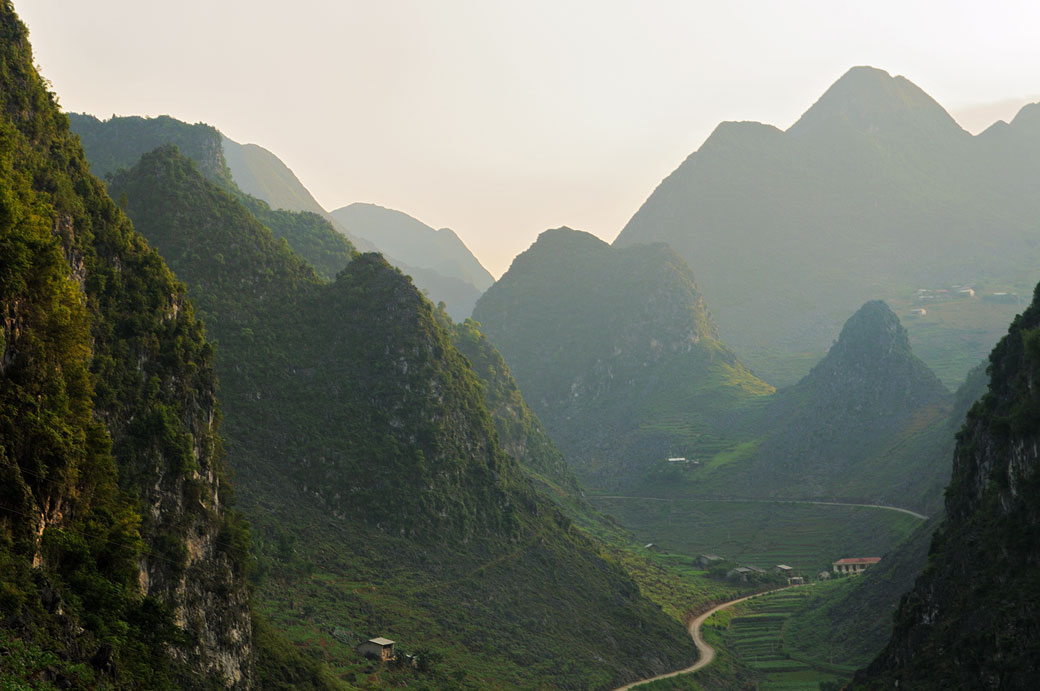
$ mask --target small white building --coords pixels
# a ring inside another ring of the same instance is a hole
[[[861,573],[869,567],[881,562],[881,557],[865,557],[863,558],[844,558],[837,561],[832,564],[833,572],[840,574],[846,574],[857,575]]]
[[[395,642],[386,638],[378,637],[361,643],[357,648],[357,652],[367,658],[386,662],[394,659],[394,648]]]

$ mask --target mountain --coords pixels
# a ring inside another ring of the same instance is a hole
[[[323,216],[327,215],[326,211],[313,197],[289,168],[269,150],[254,144],[240,144],[222,135],[222,149],[229,171],[237,186],[247,194],[267,202],[272,208],[301,212],[308,212]]]
[[[897,316],[881,301],[870,301],[849,318],[828,354],[798,384],[779,391],[762,416],[762,422],[751,426],[759,440],[754,459],[745,464],[725,466],[722,472],[739,470],[744,479],[730,482],[752,496],[764,491],[773,496],[828,499],[897,505],[925,510],[937,506],[948,476],[948,461],[953,435],[947,421],[953,399],[929,368],[913,354],[908,337]]]
[[[214,127],[201,123],[191,125],[166,116],[154,118],[114,117],[104,122],[87,114],[70,114],[71,129],[79,135],[94,173],[105,178],[119,170],[133,166],[143,154],[163,145],[174,145],[186,156],[190,158],[205,177],[234,194],[278,237],[283,238],[324,277],[331,279],[349,263],[355,248],[348,235],[337,228],[320,207],[280,208],[239,188],[225,157],[226,146],[239,146],[225,138]]]
[[[272,153],[256,145],[242,145],[222,135],[217,129],[202,123],[191,125],[163,115],[156,118],[116,117],[103,121],[87,114],[71,114],[72,129],[80,136],[95,175],[103,177],[134,165],[143,154],[168,143],[177,146],[208,179],[236,194],[277,237],[282,237],[323,276],[331,279],[345,266],[354,250],[383,252],[390,262],[410,275],[433,302],[445,302],[450,314],[459,321],[468,317],[477,298],[493,280],[450,229],[435,231],[403,214],[388,210],[360,214],[359,227],[369,235],[382,236],[393,252],[356,233],[340,219],[324,211],[286,165]]]
[[[223,155],[220,132],[213,127],[204,123],[188,124],[166,115],[150,118],[134,116],[116,117],[104,121],[85,113],[69,113],[71,130],[79,136],[93,173],[102,179],[117,171],[131,166],[144,154],[163,144],[172,144],[193,160],[200,171],[213,181],[230,181],[230,173]]]
[[[609,485],[628,484],[643,474],[649,465],[670,455],[690,455],[712,441],[713,432],[732,407],[770,392],[721,342],[688,267],[675,252],[662,244],[617,249],[586,233],[564,228],[543,232],[533,246],[516,258],[507,273],[479,299],[473,317],[505,359],[527,401],[582,478]]]
[[[870,67],[855,67],[843,76],[787,132],[755,122],[724,123],[654,191],[614,241],[618,247],[657,241],[671,244],[693,267],[706,300],[713,306],[725,341],[769,372],[781,375],[785,358],[824,350],[844,318],[867,299],[879,297],[917,307],[917,288],[948,291],[965,285],[992,292],[1024,289],[1032,285],[1031,273],[1040,256],[1037,234],[1040,200],[1034,193],[1040,174],[1037,155],[1040,124],[1023,109],[1022,122],[974,137],[963,131],[935,101],[907,80]],[[979,342],[973,324],[961,325],[950,319],[936,325],[923,318],[913,325],[927,339],[938,328],[947,341],[964,342],[953,356],[936,345],[936,358],[968,363],[981,359],[1000,335],[996,329]]]
[[[0,676],[9,688],[250,688],[254,674],[253,624],[245,575],[249,544],[248,529],[234,510],[220,450],[213,350],[184,290],[90,173],[80,145],[34,67],[26,31],[8,1],[0,6],[0,390]]]
[[[437,319],[451,336],[453,345],[468,359],[473,370],[483,386],[485,404],[492,416],[503,449],[518,462],[532,480],[549,496],[566,507],[578,507],[587,510],[580,488],[563,455],[550,438],[537,416],[530,410],[502,356],[479,329],[479,325],[470,318],[462,323],[452,323],[445,311],[438,309]]]
[[[353,233],[377,246],[393,263],[412,275],[420,287],[429,291],[432,300],[437,301],[437,297],[445,288],[443,283],[447,281],[459,282],[468,288],[471,299],[464,302],[449,303],[449,311],[457,319],[468,317],[475,300],[495,281],[450,228],[436,230],[404,213],[372,204],[354,203],[331,212],[331,217]],[[421,275],[413,272],[412,266],[425,273]],[[463,299],[460,293],[456,300]]]
[[[189,289],[218,344],[216,354],[229,462],[235,469],[243,510],[254,524],[258,543],[257,594],[260,609],[301,643],[333,663],[346,681],[369,672],[352,649],[359,636],[386,635],[427,662],[387,673],[402,683],[465,688],[602,688],[682,665],[693,653],[681,625],[643,597],[625,572],[532,486],[519,462],[559,486],[566,483],[547,439],[539,435],[504,376],[484,378],[501,383],[499,391],[480,384],[468,360],[452,344],[453,338],[474,340],[473,360],[483,368],[498,363],[473,332],[454,336],[407,278],[373,254],[358,255],[332,282],[326,282],[252,216],[242,202],[198,173],[174,148],[164,147],[144,156],[136,166],[112,178],[111,191]],[[513,430],[489,413],[489,403],[514,415],[520,424]]]
[[[966,688],[995,689],[1032,688],[1038,672],[1040,580],[1040,513],[1035,498],[1040,486],[1040,403],[1034,382],[1040,373],[1040,285],[1030,306],[1014,322],[990,356],[990,387],[984,398],[973,406],[958,437],[951,481],[945,494],[945,518],[932,539],[927,567],[900,603],[887,647],[867,668],[856,675],[853,688]]]
[[[933,533],[943,520],[941,505],[937,512],[918,528],[909,538],[883,557],[881,563],[836,589],[827,589],[824,595],[812,599],[800,611],[795,613],[785,626],[785,636],[800,651],[817,660],[840,660],[842,664],[858,667],[868,664],[884,647],[892,633],[892,620],[902,595],[910,589],[927,564],[929,549]],[[943,453],[947,463],[952,456],[956,431],[961,426],[970,407],[986,393],[989,381],[984,362],[979,364],[957,391],[953,409],[945,424],[939,426],[949,442],[934,445],[935,454]]]

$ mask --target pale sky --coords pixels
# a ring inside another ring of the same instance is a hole
[[[612,240],[655,187],[724,120],[756,120],[786,128],[852,65],[869,64],[909,78],[951,111],[982,104],[1040,101],[1040,3],[1029,1],[910,0],[657,1],[585,0],[374,0],[368,3],[345,0],[183,0],[174,3],[151,0],[15,0],[15,7],[30,30],[36,61],[66,110],[98,115],[169,115],[186,121],[210,123],[238,142],[259,144],[279,155],[327,210],[361,200],[399,209],[435,227],[451,226],[496,277],[546,228],[568,225]]]

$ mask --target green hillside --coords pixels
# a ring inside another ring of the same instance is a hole
[[[481,297],[473,314],[490,340],[502,354],[530,404],[583,480],[602,486],[627,486],[642,476],[652,464],[668,457],[702,455],[715,446],[715,434],[736,408],[773,391],[747,370],[721,342],[687,265],[663,244],[616,249],[588,234],[564,228],[544,232],[531,248],[516,258],[508,272]]]
[[[461,688],[601,688],[680,665],[694,654],[681,626],[640,595],[639,588],[551,503],[539,496],[504,448],[485,405],[485,391],[428,304],[403,275],[374,255],[361,255],[328,284],[265,229],[238,201],[197,173],[187,159],[168,147],[146,155],[134,169],[113,178],[111,194],[126,199],[127,211],[187,284],[218,343],[217,359],[229,459],[236,471],[243,508],[254,523],[260,548],[258,596],[262,609],[295,640],[319,650],[343,678],[364,685],[372,671],[351,649],[358,636],[388,635],[410,652],[426,651],[430,670],[398,670],[405,677],[438,687],[450,679]]]
[[[271,152],[255,144],[240,144],[222,136],[222,149],[229,171],[237,186],[248,195],[265,201],[274,209],[311,213],[323,216],[327,215],[325,211],[287,166]]]
[[[1040,253],[1037,237],[1040,199],[1034,192],[1038,157],[1038,119],[1026,111],[1012,123],[975,137],[962,130],[933,99],[907,80],[869,67],[856,67],[841,78],[787,131],[752,122],[724,123],[656,189],[625,227],[614,244],[620,247],[656,241],[669,243],[691,264],[705,298],[715,311],[723,338],[772,383],[789,384],[804,372],[790,370],[789,356],[807,366],[829,346],[844,318],[866,300],[881,298],[925,309],[949,299],[967,299],[1009,318],[1007,307],[982,300],[996,291],[1028,294]],[[1001,334],[987,318],[984,339],[974,334],[977,323],[946,322],[944,342],[955,348],[921,351],[937,369],[960,368],[944,378],[949,382],[961,380],[971,364],[983,358]],[[907,328],[930,325],[932,319],[926,314]],[[958,298],[964,286],[975,288],[976,297]]]
[[[808,498],[895,505],[927,511],[937,507],[948,475],[948,454],[952,447],[952,428],[948,422],[953,398],[923,362],[913,354],[905,330],[896,316],[882,301],[872,301],[860,308],[847,322],[827,355],[798,384],[779,391],[757,415],[747,416],[743,433],[757,440],[744,461],[711,465],[696,477],[697,484],[733,495],[748,497]]]

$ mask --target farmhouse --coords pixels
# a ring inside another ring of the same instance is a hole
[[[394,648],[395,642],[386,638],[378,637],[361,643],[357,648],[357,652],[367,658],[378,660],[385,662],[394,659]]]
[[[788,585],[804,585],[805,581],[803,577],[799,576],[792,576],[787,579]]]
[[[723,561],[723,558],[714,554],[702,554],[697,557],[697,564],[703,568],[707,568],[711,566],[715,563]]]
[[[752,574],[752,570],[746,567],[741,566],[730,570],[726,575],[726,578],[730,580],[738,580],[742,582],[748,582],[749,578]]]
[[[774,572],[789,578],[793,573],[793,568],[790,566],[782,564],[779,564],[773,567]]]
[[[859,558],[844,558],[832,563],[833,572],[840,574],[848,574],[857,575],[869,567],[882,561],[880,557],[863,557]]]

